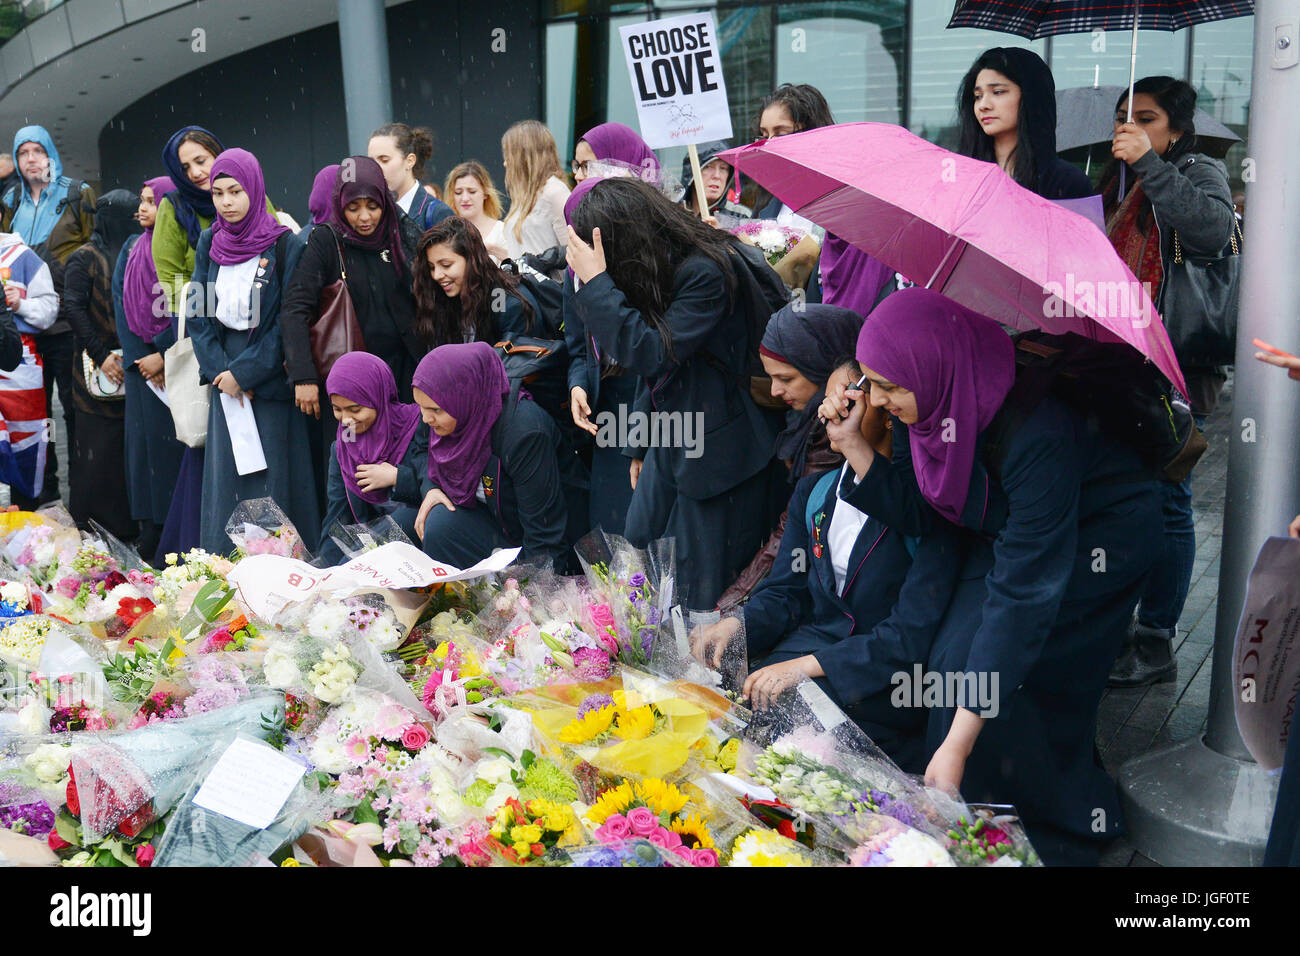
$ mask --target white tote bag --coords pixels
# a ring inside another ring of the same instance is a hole
[[[190,448],[200,448],[205,445],[208,426],[210,398],[210,386],[200,384],[200,371],[192,340],[185,336],[185,313],[188,307],[182,307],[178,320],[178,337],[176,343],[166,350],[164,357],[166,389],[178,440]]]

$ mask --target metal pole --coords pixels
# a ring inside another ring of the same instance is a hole
[[[366,153],[370,133],[379,126],[392,120],[391,87],[384,0],[338,0],[340,47],[349,147],[353,154],[362,155]]]
[[[1261,862],[1278,782],[1250,760],[1235,726],[1232,652],[1249,572],[1265,538],[1281,533],[1300,508],[1296,475],[1300,460],[1300,384],[1253,358],[1252,338],[1276,338],[1284,349],[1300,346],[1300,215],[1300,179],[1294,175],[1294,158],[1300,150],[1300,125],[1293,120],[1300,112],[1300,18],[1294,0],[1257,0],[1249,149],[1255,176],[1247,186],[1250,211],[1243,260],[1233,414],[1207,736],[1179,743],[1130,760],[1121,770],[1121,786],[1132,843],[1143,854],[1166,865],[1257,865]]]

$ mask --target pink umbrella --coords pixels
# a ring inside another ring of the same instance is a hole
[[[909,279],[1014,328],[1078,333],[1095,340],[1127,343],[1149,358],[1184,395],[1187,389],[1165,328],[1149,295],[1093,222],[1021,187],[994,164],[957,155],[892,124],[858,123],[818,128],[733,149],[721,155],[801,215],[890,266]]]

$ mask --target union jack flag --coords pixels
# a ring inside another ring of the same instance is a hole
[[[23,334],[23,363],[11,372],[0,372],[0,483],[8,484],[14,491],[31,498],[37,497],[42,493],[48,441],[52,440],[46,411],[42,363],[30,335]]]

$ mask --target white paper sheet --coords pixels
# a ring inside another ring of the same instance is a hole
[[[164,405],[170,408],[170,401],[165,389],[165,387],[159,387],[150,380],[145,379],[146,385]]]
[[[193,799],[196,805],[258,829],[264,829],[274,822],[306,768],[268,745],[237,737],[218,759]]]
[[[240,400],[220,391],[221,402],[230,437],[238,474],[242,476],[265,470],[267,465],[254,414],[251,400],[245,396],[241,406]]]

